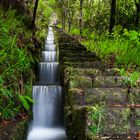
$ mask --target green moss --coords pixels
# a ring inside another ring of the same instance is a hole
[[[24,120],[26,121],[19,122],[13,130],[11,135],[10,140],[25,140],[27,135],[26,136],[28,129],[28,120]]]
[[[85,134],[86,130],[86,108],[84,107],[74,107],[74,109],[70,111],[67,111],[67,114],[64,115],[68,117],[64,118],[66,119],[66,126],[67,130],[68,140],[85,140],[86,138]],[[69,112],[71,113],[68,113]]]

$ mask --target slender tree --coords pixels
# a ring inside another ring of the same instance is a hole
[[[116,0],[111,0],[111,9],[110,22],[109,31],[111,35],[113,29],[115,25],[115,21],[116,7]]]
[[[80,34],[82,34],[83,26],[83,0],[80,0],[80,17],[79,24],[80,30]]]
[[[135,0],[136,10],[137,8],[137,13],[135,22],[135,26],[138,27],[139,23],[140,13],[140,0]]]
[[[18,12],[23,13],[24,13],[26,8],[25,7],[25,0],[0,0],[0,6],[7,10],[7,9],[12,8],[17,9]]]
[[[65,3],[63,3],[63,4],[62,8],[63,6],[62,13],[62,28],[65,29],[66,23],[66,10]]]
[[[31,27],[34,28],[35,28],[35,22],[37,10],[39,0],[36,0],[35,3],[34,9],[33,16],[31,23]]]

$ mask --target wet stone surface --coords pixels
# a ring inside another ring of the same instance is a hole
[[[127,91],[126,89],[116,88],[97,88],[85,89],[83,90],[74,88],[69,90],[69,95],[70,93],[73,103],[73,105],[80,105],[78,106],[84,105],[89,106],[98,104],[99,105],[113,106],[118,105],[125,105],[129,104],[128,97],[127,99],[128,94],[127,96]]]

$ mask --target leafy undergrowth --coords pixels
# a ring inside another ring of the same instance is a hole
[[[9,11],[5,13],[1,9],[0,14],[0,47],[0,98],[0,120],[9,119],[13,119],[20,116],[22,117],[30,108],[30,104],[33,102],[31,98],[31,85],[34,78],[33,69],[32,71],[32,66],[35,62],[31,53],[32,48],[34,48],[34,46],[32,38],[32,33],[24,24],[24,16],[17,16],[15,11]]]
[[[104,59],[108,59],[110,57],[114,57],[114,63],[116,63],[118,65],[124,65],[128,66],[129,65],[133,65],[140,66],[140,54],[139,56],[140,48],[140,44],[139,42],[140,38],[140,34],[134,30],[129,31],[126,29],[125,29],[123,34],[121,35],[115,35],[114,33],[113,37],[106,37],[104,36],[96,37],[92,39],[87,41],[83,41],[83,44],[85,44],[89,50],[94,51],[99,55],[100,55],[100,57]]]
[[[40,0],[39,2],[36,20],[36,28],[34,31],[29,29],[31,22],[31,17],[34,6],[34,2],[28,3],[28,12],[23,15],[19,15],[16,11],[10,10],[6,12],[1,9],[0,10],[0,66],[0,121],[6,122],[4,121],[9,120],[20,118],[25,118],[25,116],[29,115],[31,111],[30,110],[33,103],[32,97],[32,83],[34,83],[36,78],[35,74],[38,66],[38,62],[40,61],[40,56],[42,49],[44,46],[45,39],[49,23],[49,19],[53,12],[52,8],[55,1],[50,1],[52,0],[46,1]]]

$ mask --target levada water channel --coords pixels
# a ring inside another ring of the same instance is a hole
[[[60,87],[59,70],[59,63],[57,57],[57,51],[56,46],[54,42],[54,35],[52,27],[49,27],[48,34],[45,45],[45,51],[42,52],[42,61],[44,61],[39,64],[39,84],[33,86],[33,99],[35,103],[34,102],[33,109],[33,119],[28,132],[27,140],[67,140],[66,135],[64,127],[63,116],[63,94],[61,85]]]

